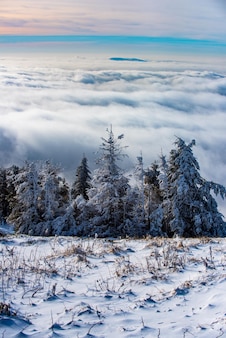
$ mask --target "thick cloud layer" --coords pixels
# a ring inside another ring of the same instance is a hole
[[[226,136],[225,129],[226,107],[226,76],[223,71],[197,70],[197,66],[174,65],[170,71],[170,62],[165,69],[156,68],[157,64],[138,68],[134,65],[117,62],[117,67],[113,60],[103,67],[99,64],[91,70],[79,68],[78,61],[65,64],[64,68],[56,63],[50,67],[43,64],[38,66],[22,60],[15,65],[9,61],[1,60],[0,71],[0,87],[1,91],[0,110],[0,157],[1,165],[5,166],[15,163],[22,164],[25,159],[51,159],[64,167],[67,176],[71,176],[84,152],[92,168],[96,152],[101,141],[100,137],[106,135],[105,130],[111,123],[116,134],[125,133],[124,145],[128,145],[129,160],[127,164],[131,167],[142,150],[146,166],[156,159],[161,152],[168,154],[173,145],[176,135],[188,141],[196,138],[197,144],[194,151],[201,165],[201,174],[205,177],[226,185],[226,176],[225,172],[226,160]]]

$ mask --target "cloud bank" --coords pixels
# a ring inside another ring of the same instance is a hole
[[[98,149],[102,136],[106,135],[105,130],[112,123],[116,135],[124,133],[125,137],[122,144],[129,145],[128,151],[129,159],[126,165],[130,167],[135,163],[137,155],[142,151],[146,167],[162,153],[167,154],[172,147],[176,135],[188,141],[196,138],[197,146],[194,150],[201,167],[201,172],[204,177],[226,185],[225,167],[226,163],[226,136],[225,129],[226,107],[226,73],[207,70],[197,70],[197,66],[188,68],[184,64],[184,68],[179,64],[170,70],[172,63],[168,63],[166,67],[156,70],[156,65],[152,67],[145,65],[139,69],[132,65],[126,66],[125,60],[113,67],[114,61],[108,61],[107,67],[103,67],[104,61],[91,70],[79,68],[79,61],[67,63],[62,67],[57,62],[50,67],[40,63],[38,66],[23,60],[15,65],[7,60],[2,59],[0,67],[0,87],[1,91],[0,112],[0,161],[2,166],[8,166],[14,163],[21,165],[25,159],[51,159],[55,162],[60,163],[65,170],[66,176],[72,177],[84,152],[88,158],[90,166],[94,168],[95,153]]]

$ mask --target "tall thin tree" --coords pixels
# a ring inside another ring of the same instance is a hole
[[[76,177],[75,181],[72,186],[71,192],[71,196],[72,200],[76,199],[77,196],[82,195],[85,200],[88,200],[88,190],[90,189],[91,185],[90,183],[91,179],[91,173],[89,169],[87,159],[84,154],[81,162],[76,171]]]
[[[95,230],[102,234],[115,235],[119,234],[122,229],[126,217],[125,213],[126,207],[126,195],[129,187],[128,180],[123,174],[123,170],[119,167],[117,162],[126,156],[123,151],[124,147],[120,146],[120,140],[124,137],[121,135],[115,138],[111,127],[109,131],[107,128],[108,138],[102,138],[102,143],[100,146],[100,151],[101,153],[98,162],[99,168],[94,173],[93,178],[91,183],[92,187],[89,191],[90,204],[91,202],[97,211],[92,220],[93,223],[100,227]]]

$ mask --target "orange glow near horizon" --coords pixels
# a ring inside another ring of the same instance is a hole
[[[46,3],[45,1],[41,0],[37,3],[32,3],[31,7],[31,0],[17,0],[17,4],[13,3],[13,0],[1,0],[0,9],[0,34],[5,35],[37,35],[60,34],[72,34],[74,26],[75,24],[75,29],[74,33],[76,33],[76,22],[80,25],[84,25],[84,17],[85,13],[84,9],[74,6],[68,7],[68,6],[56,1],[53,6]]]

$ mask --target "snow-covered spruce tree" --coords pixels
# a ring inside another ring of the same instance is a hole
[[[16,193],[15,198],[13,202],[12,209],[7,221],[11,223],[15,226],[15,230],[20,233],[28,234],[33,232],[33,226],[40,222],[39,204],[39,200],[41,188],[37,164],[33,163],[26,163],[24,167],[20,169],[18,173],[14,177],[14,185]]]
[[[4,223],[8,215],[9,211],[9,203],[7,199],[7,193],[8,195],[7,186],[7,180],[6,169],[2,168],[0,168],[0,223]]]
[[[155,161],[145,172],[144,186],[145,198],[145,211],[147,223],[147,228],[149,233],[154,236],[160,235],[162,234],[161,229],[159,226],[160,211],[159,208],[162,202],[162,193],[160,188],[160,184],[159,177],[160,173],[158,164]]]
[[[70,203],[69,192],[69,187],[65,179],[60,176],[58,176],[58,183],[59,183],[57,191],[58,199],[59,207],[58,205],[58,210],[55,216],[56,216],[52,222],[51,227],[52,231],[52,235],[57,235],[68,236],[77,235],[76,216],[75,212],[74,203]]]
[[[95,209],[95,214],[92,215],[90,220],[91,224],[91,229],[88,230],[87,234],[92,234],[93,236],[96,232],[99,236],[119,236],[123,234],[124,230],[124,226],[126,219],[126,205],[127,191],[129,188],[128,179],[124,176],[122,171],[117,164],[118,160],[122,159],[125,155],[121,146],[119,140],[123,138],[123,134],[116,138],[115,138],[111,127],[109,131],[107,128],[108,138],[102,138],[102,142],[100,149],[101,154],[98,160],[99,169],[95,170],[91,184],[91,188],[88,193],[89,200],[86,206],[90,211]]]
[[[13,176],[14,177],[13,186],[15,190],[15,194],[14,198],[10,198],[10,204],[11,212],[7,220],[7,221],[15,226],[15,230],[20,233],[28,234],[37,236],[41,235],[70,234],[70,235],[75,233],[75,221],[72,208],[69,205],[69,188],[64,179],[59,176],[59,169],[48,161],[44,163],[40,162],[28,163]]]
[[[16,183],[15,185],[16,178],[20,171],[20,167],[14,165],[9,168],[6,169],[6,179],[7,189],[6,187],[7,193],[6,198],[8,206],[6,221],[12,211],[15,207],[17,203],[16,192]]]
[[[134,237],[141,237],[145,235],[147,233],[143,210],[142,198],[141,191],[137,188],[139,187],[135,186],[128,189],[127,188],[127,193],[125,199],[125,213],[124,211],[125,218],[125,222],[124,220],[122,235],[126,235]]]
[[[160,158],[160,163],[158,167],[156,167],[157,171],[155,170],[153,171],[157,174],[153,175],[155,177],[154,192],[154,196],[156,197],[154,200],[154,206],[151,207],[149,199],[148,208],[149,212],[152,210],[149,217],[149,232],[154,236],[158,235],[159,236],[163,236],[164,234],[162,229],[163,225],[164,215],[166,218],[167,212],[168,194],[169,190],[168,179],[167,174],[168,176],[168,164],[165,156],[161,155]]]
[[[65,181],[59,174],[59,168],[51,163],[50,161],[46,161],[42,166],[40,173],[41,187],[40,207],[40,211],[42,219],[41,223],[36,226],[35,234],[51,236],[50,235],[60,234],[63,230],[66,225],[66,229],[70,223],[74,225],[73,220],[64,225],[62,222],[63,218],[62,217],[60,222],[56,222],[56,219],[65,215],[69,206],[69,188]]]
[[[76,235],[78,234],[75,211],[73,205],[67,205],[64,212],[53,220],[51,226],[52,231],[52,235],[71,236]]]
[[[91,173],[88,166],[87,159],[84,155],[79,166],[78,167],[76,171],[76,177],[75,181],[72,186],[71,193],[71,198],[72,200],[76,199],[77,196],[82,195],[85,200],[88,200],[88,195],[87,193],[91,186],[90,184],[91,178]]]
[[[134,171],[133,175],[135,180],[135,185],[129,189],[128,188],[127,195],[127,201],[126,205],[127,217],[127,228],[128,228],[127,232],[132,235],[140,236],[145,235],[146,231],[145,213],[145,209],[144,205],[145,203],[144,186],[144,182],[145,172],[143,166],[143,159],[142,154],[137,157],[137,162]]]
[[[76,235],[79,236],[92,236],[96,235],[95,228],[92,223],[93,218],[98,214],[97,206],[88,200],[84,199],[83,195],[79,195],[73,202],[72,200],[72,206],[74,211],[76,222]]]
[[[221,236],[225,234],[225,223],[217,208],[217,204],[211,193],[220,194],[223,199],[226,195],[226,189],[221,185],[211,182],[209,182],[202,178],[199,172],[200,168],[198,163],[192,152],[192,148],[195,144],[194,139],[191,143],[187,144],[181,138],[177,138],[175,143],[176,149],[171,150],[169,160],[168,173],[167,177],[168,183],[168,193],[164,195],[163,208],[164,215],[163,220],[163,230],[168,236],[172,236],[176,234],[180,236],[192,237],[197,236]]]
[[[145,222],[145,206],[144,208],[145,203],[144,186],[144,181],[145,173],[143,163],[143,157],[141,152],[141,155],[137,157],[137,163],[134,171],[134,175],[136,183],[136,186],[134,187],[137,187],[139,192],[139,196],[138,205],[137,205],[140,212],[141,221],[144,222]]]

